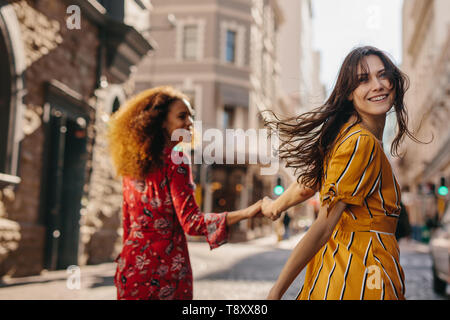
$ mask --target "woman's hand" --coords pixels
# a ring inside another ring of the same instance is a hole
[[[261,208],[262,214],[273,221],[276,220],[280,217],[281,213],[277,213],[274,209],[274,204],[273,206],[274,201],[268,197],[267,196],[263,198]]]

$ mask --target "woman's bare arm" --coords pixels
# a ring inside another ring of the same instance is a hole
[[[306,187],[294,181],[286,190],[280,197],[273,201],[270,198],[266,197],[263,200],[262,209],[262,213],[267,217],[273,220],[280,218],[281,213],[293,206],[298,204],[308,199],[313,196],[317,191],[307,187]]]
[[[270,291],[267,299],[280,299],[298,275],[308,263],[329,239],[346,206],[347,205],[339,200],[334,206],[327,215],[327,207],[321,207],[318,217],[301,240],[293,250],[282,270],[276,282]]]

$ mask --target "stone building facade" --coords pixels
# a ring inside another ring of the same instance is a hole
[[[44,269],[60,269],[72,265],[109,260],[115,254],[112,249],[105,258],[102,240],[109,229],[114,229],[114,235],[108,235],[108,242],[115,243],[120,236],[117,231],[120,224],[117,211],[114,215],[105,207],[117,206],[119,190],[109,167],[105,164],[103,135],[108,114],[132,92],[132,68],[152,47],[151,42],[133,27],[123,23],[128,6],[122,1],[99,1],[27,0],[9,1],[1,0],[0,15],[2,70],[9,70],[2,78],[2,91],[0,96],[2,125],[0,150],[0,275],[19,276],[37,274]],[[115,193],[114,200],[107,196]]]
[[[448,125],[450,114],[450,41],[450,2],[443,0],[413,0],[404,2],[403,11],[403,49],[402,70],[410,77],[410,88],[405,97],[408,110],[409,126],[420,141],[432,143],[424,144],[418,144],[406,138],[403,147],[404,157],[395,162],[402,185],[407,186],[410,191],[405,198],[410,210],[410,219],[412,224],[419,227],[424,225],[426,219],[438,212],[436,192],[441,182],[441,178],[445,178],[447,185],[450,181],[450,129]]]

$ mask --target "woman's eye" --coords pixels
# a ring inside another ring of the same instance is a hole
[[[369,79],[366,77],[360,77],[358,80],[360,83],[365,82]]]

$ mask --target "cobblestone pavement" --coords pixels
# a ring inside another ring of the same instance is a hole
[[[291,251],[302,236],[298,235],[288,240],[284,240],[278,243],[274,237],[263,238],[246,243],[230,244],[221,247],[210,252],[206,245],[202,243],[194,243],[190,245],[191,258],[194,270],[194,299],[234,299],[238,300],[255,299],[264,299],[279,274]],[[400,240],[400,247],[401,253],[400,262],[405,271],[406,283],[406,298],[413,300],[440,300],[448,298],[435,294],[432,289],[431,261],[428,246],[415,242]],[[304,280],[305,270],[303,270],[290,287],[283,297],[283,301],[295,299]]]
[[[247,300],[264,299],[280,272],[292,249],[302,236],[297,235],[277,243],[275,236],[262,238],[243,243],[231,243],[218,248],[211,251],[205,242],[190,242],[189,247],[192,266],[194,274],[194,299],[211,300]],[[71,275],[66,270],[47,272],[39,276],[13,279],[4,279],[0,286],[0,300],[31,299],[58,300],[115,300],[116,294],[113,279],[115,268],[115,263],[107,263],[98,265],[81,267],[80,289],[68,289],[68,279]],[[406,275],[406,299],[434,300],[449,298],[436,295],[432,290],[431,262],[428,251],[428,247],[414,242],[401,241],[401,262]],[[297,278],[282,299],[290,300],[295,298],[303,282],[305,270]]]

